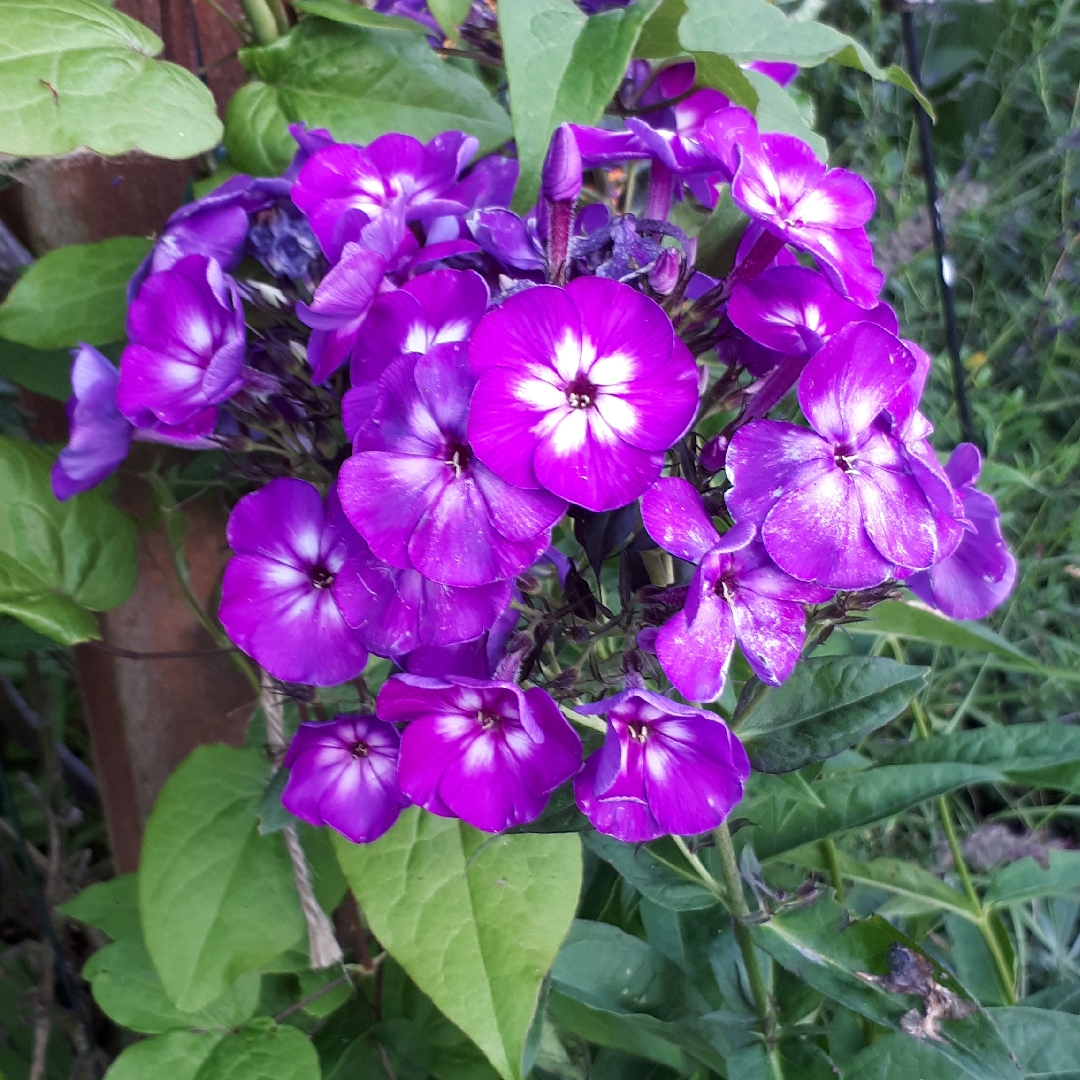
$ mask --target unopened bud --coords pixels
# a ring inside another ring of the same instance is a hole
[[[582,160],[576,139],[569,124],[564,123],[554,133],[544,165],[542,175],[542,192],[544,197],[554,202],[572,202],[579,195],[582,185]]]
[[[710,473],[717,473],[724,469],[726,456],[729,440],[723,436],[719,435],[705,443],[700,455],[700,461],[703,469]]]
[[[679,280],[681,269],[681,261],[677,249],[672,247],[663,250],[648,274],[648,282],[650,286],[657,294],[666,296],[673,292]]]

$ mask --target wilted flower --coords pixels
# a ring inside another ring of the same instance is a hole
[[[609,510],[630,503],[660,475],[664,451],[682,436],[694,418],[698,399],[698,368],[659,305],[624,284],[596,278],[577,278],[563,290],[544,285],[516,294],[484,317],[470,341],[469,360],[479,379],[472,400],[468,437],[479,459],[510,484],[533,489],[541,487],[593,511]]]
[[[688,836],[706,832],[720,825],[743,796],[743,786],[751,770],[743,746],[717,715],[671,700],[636,685],[594,704],[576,706],[579,713],[607,716],[608,726],[603,747],[589,757],[574,784],[576,802],[597,830],[628,843],[640,843],[670,834]]]
[[[368,653],[360,636],[346,624],[335,595],[335,579],[350,556],[362,553],[363,544],[345,518],[332,491],[325,505],[315,487],[298,479],[279,478],[241,499],[230,514],[226,535],[234,555],[224,571],[219,618],[230,639],[278,680],[321,686],[337,685],[362,673]]]
[[[414,802],[435,814],[456,817],[485,832],[495,832],[534,820],[542,812],[551,792],[581,768],[581,741],[550,696],[538,688],[523,690],[513,683],[448,675],[440,678],[396,674],[384,684],[376,700],[379,717],[394,723],[405,722],[399,766],[400,789]]]
[[[354,843],[370,843],[390,829],[409,800],[398,790],[397,779],[400,736],[394,726],[371,715],[340,715],[330,722],[302,723],[291,741],[283,766],[291,771],[282,794],[282,805],[295,816],[315,826],[328,825]]]

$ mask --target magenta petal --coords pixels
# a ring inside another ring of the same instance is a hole
[[[857,589],[873,587],[888,579],[893,567],[871,542],[862,524],[862,511],[854,480],[835,466],[815,475],[805,486],[789,489],[777,502],[764,521],[761,536],[769,555],[785,572],[798,579],[837,589]]]
[[[503,480],[522,488],[540,487],[533,465],[535,445],[533,434],[544,422],[551,405],[566,399],[550,381],[526,374],[518,374],[506,368],[492,367],[482,373],[473,394],[468,424],[468,440],[478,458]],[[470,361],[475,367],[474,346],[470,344]]]
[[[805,482],[807,478],[833,467],[834,452],[830,445],[813,432],[790,423],[768,420],[761,420],[746,424],[736,432],[726,454],[725,465],[727,475],[734,487],[726,496],[727,507],[738,522],[745,520],[760,524],[784,492]]]
[[[792,208],[791,217],[805,224],[825,225],[835,229],[853,229],[864,225],[874,215],[875,197],[872,189],[865,179],[853,172],[843,169],[830,169],[813,188],[801,196]]]
[[[400,568],[412,568],[408,552],[409,542],[418,524],[438,492],[448,483],[446,465],[430,458],[375,451],[367,451],[353,456],[343,463],[339,475],[338,490],[345,513],[378,557]]]
[[[569,334],[571,341],[580,341],[580,322],[576,306],[565,291],[551,286],[538,286],[516,294],[485,316],[470,339],[469,360],[474,372],[478,375],[492,367],[527,368],[532,365],[549,366]]]
[[[700,496],[689,482],[680,478],[662,478],[642,496],[641,509],[643,523],[650,536],[667,551],[688,562],[697,563],[717,542],[719,535],[705,509]]]
[[[575,802],[597,831],[627,843],[641,843],[662,837],[665,831],[656,821],[646,803],[637,800],[623,799],[598,799],[595,792],[595,778],[599,751],[587,760],[582,771],[574,780]]]
[[[537,445],[534,460],[536,476],[542,486],[569,501],[598,512],[614,509],[629,503],[639,496],[658,478],[663,465],[663,453],[642,451],[621,441],[594,409],[584,410],[567,410],[568,416]]]
[[[727,604],[711,593],[706,593],[699,602],[693,623],[688,626],[685,611],[676,613],[661,627],[656,640],[656,654],[665,673],[679,692],[690,701],[712,701],[721,695],[734,646],[734,624]]]
[[[735,627],[735,634],[744,655],[754,672],[763,683],[775,686],[786,680],[794,670],[804,642],[805,618],[802,605],[774,599],[754,592],[751,579],[742,579],[734,589],[730,604]]]
[[[566,511],[566,501],[542,489],[530,490],[520,488],[502,481],[483,465],[476,461],[470,470],[477,488],[485,500],[488,516],[501,535],[512,541],[531,541],[535,537],[546,532]]]
[[[847,326],[828,342],[808,363],[799,381],[798,398],[804,413],[816,431],[824,437],[839,443],[851,443],[868,428],[875,418],[896,395],[914,372],[917,363],[898,338],[874,323],[855,323]]]

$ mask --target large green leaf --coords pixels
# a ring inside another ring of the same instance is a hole
[[[894,1033],[877,1040],[854,1057],[843,1071],[844,1080],[965,1080],[969,1075],[958,1065],[944,1059],[932,1043],[920,1041],[905,1033]]]
[[[868,610],[865,618],[845,626],[845,632],[860,634],[888,635],[990,654],[1009,661],[1019,668],[1038,669],[1039,665],[980,622],[953,620],[916,602],[885,601]]]
[[[245,973],[220,997],[202,1009],[193,1012],[181,1011],[167,997],[143,941],[138,937],[128,937],[114,943],[94,954],[84,969],[83,977],[91,982],[95,1003],[116,1023],[139,1032],[152,1034],[185,1029],[230,1029],[244,1022],[254,1014],[259,1000],[260,976],[254,971]]]
[[[811,785],[810,791],[817,803],[799,797],[779,782],[743,801],[733,812],[734,816],[747,818],[759,827],[742,831],[760,859],[776,857],[810,842],[827,838],[848,830],[873,824],[936,796],[971,784],[1000,782],[1003,778],[1000,769],[961,762],[946,761],[917,765],[890,765],[852,773],[831,773]]]
[[[708,1034],[699,1019],[707,1007],[682,970],[647,943],[609,924],[576,920],[552,968],[549,1010],[559,1026],[597,1043],[616,1047],[676,1068],[685,1068],[685,1054],[718,1070],[723,1068],[723,1058],[709,1042]]]
[[[153,60],[163,47],[161,40],[139,22],[90,0],[0,0],[0,153],[29,157],[64,154],[84,145],[107,157],[138,149],[155,156],[178,159],[191,157],[216,145],[222,134],[211,93],[195,76],[178,65]]]
[[[337,834],[333,837],[341,867],[376,936],[425,994],[482,1049],[505,1080],[519,1080],[521,1057],[542,981],[572,921],[581,884],[581,843],[575,834],[539,834],[489,837],[457,821],[438,817],[414,808],[405,812],[389,833],[370,845],[352,845]]]
[[[735,714],[734,724],[755,770],[771,773],[791,772],[840,752],[895,718],[924,686],[928,669],[904,665],[883,657],[827,656],[803,660],[785,683],[757,694],[746,712]]]
[[[783,966],[825,995],[884,1027],[898,1028],[900,1019],[919,998],[893,993],[861,977],[859,973],[880,976],[888,974],[888,952],[894,942],[916,953],[919,947],[879,916],[852,922],[842,907],[829,897],[806,908],[774,916],[763,924],[750,928],[755,942]],[[963,1019],[946,1022],[942,1028],[947,1041],[934,1044],[937,1053],[962,1070],[960,1074],[981,1080],[1020,1080],[1006,1047],[983,1011]],[[938,964],[934,964],[934,980],[956,993],[960,987]]]
[[[38,350],[0,338],[0,375],[18,385],[58,401],[65,402],[71,397],[70,371],[73,360],[68,349]]]
[[[268,1018],[260,1017],[245,1027],[221,1040],[210,1053],[195,1076],[195,1080],[320,1080],[321,1074],[317,1055],[309,1039],[300,1031],[288,1025],[278,1025]]]
[[[765,74],[749,69],[742,74],[757,96],[757,104],[754,110],[759,130],[765,132],[776,132],[793,135],[809,144],[819,158],[824,161],[828,159],[828,147],[825,139],[813,130],[808,120],[791,94]]]
[[[133,937],[141,939],[142,933],[138,907],[138,879],[136,874],[131,873],[92,885],[58,907],[59,911],[68,917],[100,929],[115,941]]]
[[[653,902],[675,911],[697,910],[712,907],[719,903],[718,898],[704,886],[699,875],[686,861],[672,841],[664,839],[647,845],[625,843],[599,833],[592,832],[584,835],[585,843],[593,852],[612,865],[624,879]]]
[[[203,1064],[223,1037],[221,1032],[174,1031],[129,1045],[113,1063],[106,1074],[106,1080],[195,1080]]]
[[[1025,1077],[1049,1080],[1076,1080],[1080,1075],[1080,1016],[1021,1006],[992,1008],[988,1010],[991,1019],[1018,1060]]]
[[[815,21],[790,19],[777,7],[765,0],[685,0],[687,13],[680,22],[678,34],[680,43],[686,52],[712,52],[729,57],[739,63],[761,60],[794,63],[801,67],[814,67],[829,60],[864,71],[876,79],[888,80],[924,100],[906,72],[894,65],[881,70],[861,44],[831,27]]]
[[[623,78],[645,19],[655,10],[660,0],[637,0],[626,8],[607,11],[587,18],[571,0],[500,0],[498,11],[509,85],[511,111],[521,171],[514,199],[514,209],[525,210],[535,202],[539,188],[541,170],[552,133],[562,122],[596,125]]]
[[[288,855],[280,835],[259,835],[256,812],[270,772],[264,755],[254,750],[205,745],[195,750],[170,777],[159,796],[145,830],[139,875],[141,916],[147,945],[168,997],[185,1012],[202,1008],[221,995],[240,974],[265,963],[301,937],[305,930]]]
[[[133,237],[119,237],[92,244],[65,246],[50,252],[31,266],[15,285],[0,307],[0,337],[42,350],[75,346],[81,342],[98,345],[124,338],[127,307],[126,290],[130,278],[152,246],[152,240]]]
[[[369,9],[354,0],[292,0],[292,6],[300,11],[336,22],[373,29],[383,29],[407,32],[425,37],[428,32],[426,27],[414,19],[382,14]]]
[[[225,140],[231,161],[243,170],[264,175],[283,172],[296,149],[286,127],[296,121],[328,128],[338,140],[366,143],[387,132],[400,131],[426,141],[448,129],[462,130],[478,138],[483,152],[496,148],[511,136],[509,118],[477,77],[439,58],[419,35],[349,26],[319,18],[308,18],[270,46],[241,50],[241,59],[255,78],[231,100],[227,111]]]
[[[1045,869],[1031,858],[1024,858],[1001,869],[992,878],[984,900],[987,905],[1003,906],[1049,896],[1062,896],[1075,897],[1080,894],[1080,852],[1069,850],[1051,850],[1048,857],[1049,865]]]
[[[67,645],[101,636],[93,611],[109,610],[123,602],[134,588],[137,572],[135,523],[114,506],[106,491],[99,488],[60,503],[53,494],[49,477],[53,456],[47,449],[0,437],[0,612],[11,614],[39,632]]]
[[[472,0],[428,0],[428,9],[446,35],[455,41],[459,40],[458,28],[466,19],[470,13]]]
[[[884,764],[947,762],[958,762],[997,768],[1006,782],[1029,786],[1053,788],[1080,794],[1080,729],[1055,723],[1039,724],[1022,724],[981,728],[916,741],[889,754],[884,760]]]

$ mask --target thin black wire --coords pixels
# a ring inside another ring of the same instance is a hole
[[[40,882],[31,860],[20,817],[8,784],[5,770],[0,760],[0,813],[7,817],[15,835],[15,844],[25,878],[29,885],[35,911],[42,930],[42,934],[51,953],[55,970],[89,1051],[91,1069],[95,1080],[101,1080],[103,1073],[97,1058],[97,1045],[80,996],[64,959],[60,943],[54,931]]]
[[[927,202],[937,260],[938,278],[944,318],[947,345],[951,359],[954,394],[961,431],[965,440],[982,447],[977,435],[967,394],[953,290],[946,269],[946,240],[941,214],[936,178],[936,164],[933,146],[931,119],[920,103],[915,105]],[[913,10],[906,6],[900,10],[906,64],[912,80],[921,92],[922,88],[920,61],[915,30]]]

